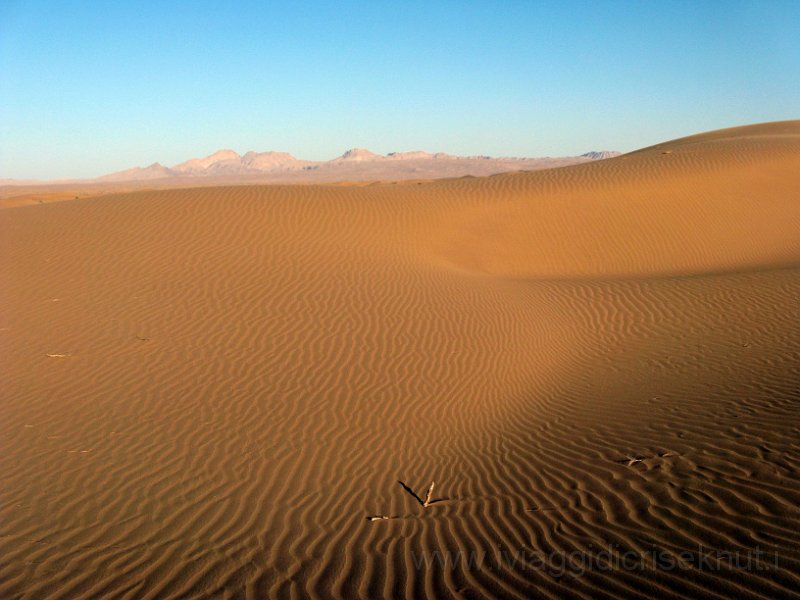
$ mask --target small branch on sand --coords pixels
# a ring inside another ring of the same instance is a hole
[[[442,500],[433,500],[433,493],[435,482],[432,481],[430,486],[428,489],[424,500],[417,495],[412,488],[401,481],[398,482],[408,494],[412,496],[424,509],[435,503]],[[380,515],[366,516],[366,519],[371,522],[382,520],[391,520],[405,517]]]
[[[436,502],[432,497],[435,482],[432,482],[428,490],[427,491],[425,500],[415,493],[414,490],[407,485],[401,481],[397,481],[409,495],[410,494],[423,508],[427,508],[430,505]]]
[[[424,508],[427,508],[431,503],[433,490],[434,488],[435,482],[432,481],[432,482],[427,492],[425,500],[422,504]]]

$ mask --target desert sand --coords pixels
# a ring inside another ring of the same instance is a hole
[[[2,264],[0,460],[0,595],[5,598],[353,598],[786,597],[800,586],[800,120],[742,127],[684,138],[607,160],[539,171],[399,184],[343,185],[249,185],[105,193],[93,198],[0,210]]]

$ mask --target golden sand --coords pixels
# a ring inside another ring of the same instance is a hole
[[[1,303],[0,508],[0,594],[7,598],[186,598],[207,596],[253,598],[486,598],[700,595],[780,597],[800,588],[800,121],[736,128],[677,140],[612,159],[552,170],[401,185],[236,186],[109,193],[93,198],[0,210]],[[670,568],[641,561],[633,568],[602,569],[600,551],[614,554],[760,552],[770,568]],[[586,569],[557,567],[567,552],[589,563]],[[430,505],[421,505],[432,482]]]

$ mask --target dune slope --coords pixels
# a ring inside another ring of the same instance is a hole
[[[474,598],[707,596],[764,598],[790,595],[800,583],[800,121],[730,129],[670,142],[617,158],[559,169],[408,185],[336,186],[249,186],[136,192],[0,211],[2,263],[0,461],[0,590],[4,597]],[[423,497],[433,479],[433,503],[424,509],[411,492]]]

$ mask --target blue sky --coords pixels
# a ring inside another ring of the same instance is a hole
[[[381,153],[419,149],[454,153],[508,156],[572,155],[595,149],[630,150],[680,136],[728,126],[800,117],[800,1],[611,2],[381,2],[45,2],[6,0],[0,3],[0,177],[45,178],[94,176],[156,161],[169,165],[222,148],[288,151],[301,158],[331,159],[350,147],[366,147]]]

